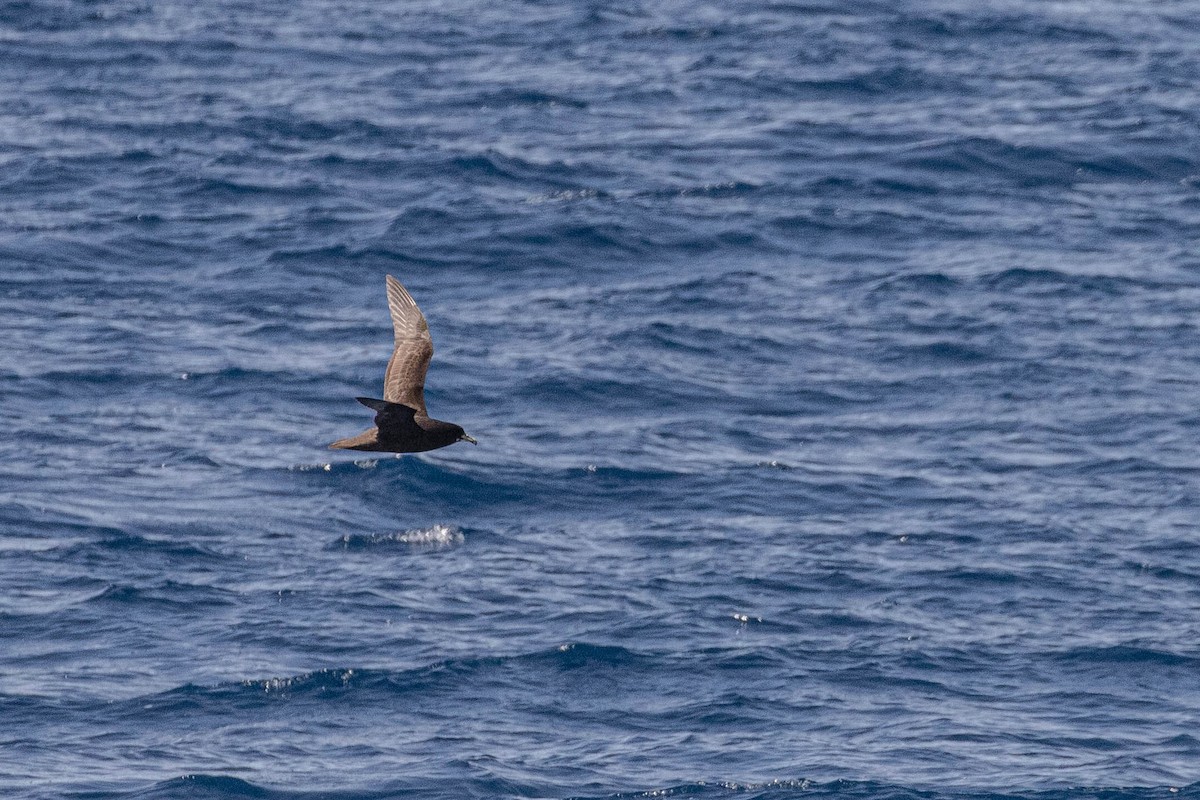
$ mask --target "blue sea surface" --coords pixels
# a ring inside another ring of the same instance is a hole
[[[379,2],[372,0],[0,0],[0,796],[17,800],[338,800],[658,797],[847,800],[1200,800],[1200,1],[866,0]],[[425,391],[430,411],[480,440],[416,456],[330,451],[325,444],[371,425],[355,395],[379,396],[391,339],[383,276],[405,283],[428,318],[436,350]]]

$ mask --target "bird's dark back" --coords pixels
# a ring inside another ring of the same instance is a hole
[[[464,432],[460,426],[427,417],[423,415],[413,417],[410,424],[394,426],[380,425],[380,444],[399,452],[421,452],[440,448],[456,443]]]

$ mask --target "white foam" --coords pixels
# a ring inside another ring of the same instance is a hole
[[[412,529],[400,532],[368,534],[344,534],[340,541],[343,547],[384,546],[396,544],[404,544],[416,549],[440,549],[454,547],[462,543],[465,538],[461,529],[440,523],[424,529]]]
[[[395,535],[395,541],[421,546],[452,546],[464,542],[464,536],[461,530],[453,527],[441,524],[436,524],[427,529],[411,530]]]

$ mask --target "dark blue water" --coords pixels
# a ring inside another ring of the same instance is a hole
[[[733,797],[865,800],[1152,800],[1200,797],[1200,10],[1196,2],[675,2],[553,3],[28,0],[0,5],[0,795],[21,800]],[[426,393],[430,409],[480,440],[419,456],[360,458],[323,447],[370,424],[355,395],[378,395],[391,342],[384,274],[399,276],[425,310],[437,348]]]

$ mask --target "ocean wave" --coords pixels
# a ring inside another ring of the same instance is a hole
[[[650,788],[629,788],[600,793],[557,792],[504,779],[488,769],[480,777],[449,783],[437,776],[408,773],[403,777],[371,782],[347,781],[348,786],[328,786],[324,788],[291,788],[218,773],[194,773],[131,789],[93,788],[67,790],[63,796],[78,800],[166,800],[183,796],[205,800],[260,798],[267,800],[400,800],[417,796],[434,800],[536,796],[566,800],[651,800],[655,798],[678,798],[758,800],[1096,800],[1190,800],[1200,794],[1200,784],[1155,788],[1077,787],[1031,791],[978,789],[944,790],[867,781],[780,778],[756,781],[723,780],[718,778],[687,783],[672,783]]]
[[[750,800],[791,800],[796,798],[855,800],[1168,800],[1193,797],[1200,793],[1200,784],[1191,784],[1182,787],[1132,788],[1078,787],[1037,791],[965,789],[950,791],[865,781],[840,780],[825,782],[802,779],[778,779],[759,783],[745,783],[716,781],[674,785],[640,792],[624,792],[602,795],[578,795],[570,800],[604,800],[622,798],[684,797],[709,798],[735,797]]]
[[[405,670],[329,668],[293,675],[256,679],[205,686],[189,684],[163,692],[122,701],[121,706],[134,716],[149,711],[157,715],[175,713],[186,707],[193,713],[222,714],[265,704],[304,704],[354,698],[354,704],[398,701],[410,696],[475,691],[486,683],[499,683],[519,688],[555,675],[581,672],[585,681],[630,669],[645,674],[667,663],[659,656],[636,652],[623,647],[582,643],[568,643],[543,650],[513,655],[449,659]]]

